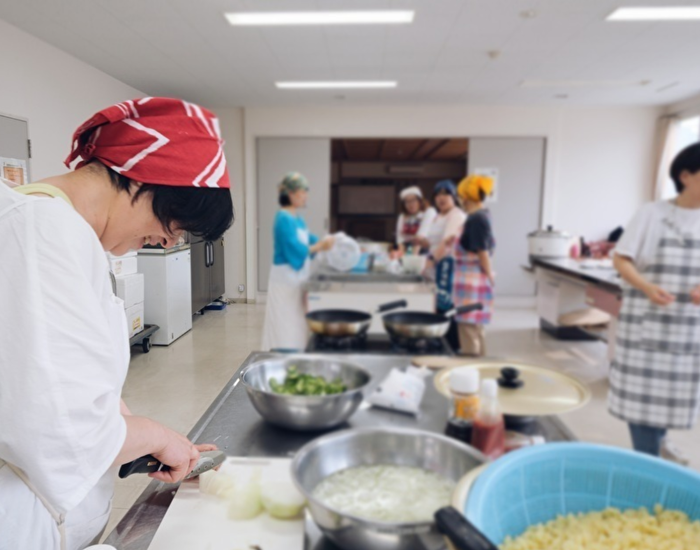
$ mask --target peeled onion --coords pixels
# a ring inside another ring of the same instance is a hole
[[[199,476],[199,486],[200,492],[221,498],[226,498],[228,494],[234,489],[234,481],[233,476],[213,470],[204,473]]]
[[[290,480],[270,480],[262,483],[261,490],[261,500],[263,506],[270,516],[279,519],[290,519],[297,518],[301,513],[305,505],[305,498],[296,488]]]
[[[248,519],[252,519],[258,516],[262,510],[262,502],[260,496],[260,479],[252,480],[236,480],[236,487],[228,494],[228,517],[235,520]]]

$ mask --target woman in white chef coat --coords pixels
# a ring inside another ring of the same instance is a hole
[[[619,315],[616,349],[610,372],[609,410],[612,414],[628,423],[634,448],[641,452],[682,462],[688,460],[665,441],[668,429],[690,429],[695,425],[700,409],[700,142],[681,151],[671,164],[670,175],[679,193],[675,199],[646,204],[634,217],[616,246],[615,265],[625,282],[621,311]]]
[[[171,247],[185,230],[215,240],[231,225],[233,213],[227,172],[217,120],[211,112],[178,99],[146,98],[120,103],[99,112],[77,129],[66,166],[79,159],[76,170],[13,190],[0,182],[0,307],[0,550],[78,550],[98,539],[108,520],[116,470],[122,464],[151,453],[171,470],[150,475],[164,482],[178,482],[192,469],[200,452],[187,438],[148,418],[132,415],[120,399],[130,359],[123,303],[113,295],[105,251],[119,255],[148,243]]]
[[[309,279],[309,263],[311,255],[321,251],[329,250],[334,245],[334,239],[329,236],[322,240],[309,232],[305,222],[299,211],[306,207],[309,188],[309,181],[299,172],[291,172],[285,176],[279,186],[279,203],[281,208],[276,215],[274,223],[274,256],[269,278],[262,346],[264,350],[280,349],[289,350],[305,350],[308,336],[307,324],[305,320],[306,308],[304,301],[304,285]]]

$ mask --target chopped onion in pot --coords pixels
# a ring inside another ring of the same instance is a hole
[[[314,497],[336,511],[374,521],[393,522],[423,522],[432,521],[433,515],[437,510],[449,504],[455,484],[451,481],[434,472],[415,467],[388,465],[371,465],[354,467],[339,471],[321,481],[312,493]]]

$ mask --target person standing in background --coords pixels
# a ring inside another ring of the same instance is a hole
[[[425,276],[429,279],[435,281],[437,289],[436,300],[436,311],[441,314],[454,308],[452,300],[454,260],[452,255],[454,238],[460,235],[467,216],[462,209],[455,184],[452,180],[441,180],[435,186],[433,196],[433,202],[437,210],[438,214],[429,226],[426,238],[420,241],[421,245],[429,249],[428,260],[425,271]],[[455,350],[459,348],[459,342],[456,323],[452,317],[446,338],[451,347]]]
[[[448,255],[450,246],[448,242],[451,238],[459,235],[467,216],[462,209],[457,194],[456,186],[452,180],[446,179],[438,182],[435,186],[432,200],[438,214],[429,225],[425,237],[420,236],[416,239],[416,243],[427,249],[431,258],[437,262]]]
[[[279,204],[281,208],[276,215],[274,223],[274,259],[269,278],[267,301],[262,343],[263,351],[278,349],[302,351],[306,348],[308,333],[305,319],[304,286],[309,277],[309,266],[311,254],[331,249],[335,241],[330,237],[320,240],[308,231],[306,223],[298,211],[306,206],[309,189],[309,182],[301,173],[293,172],[286,175],[279,186]]]
[[[495,241],[492,230],[489,213],[484,207],[483,202],[493,191],[494,180],[486,176],[470,175],[460,182],[457,192],[468,215],[460,239],[454,239],[453,301],[456,308],[475,303],[482,303],[482,310],[456,316],[461,354],[480,358],[486,354],[485,327],[492,319],[494,276],[491,258],[495,248]]]
[[[613,263],[625,282],[619,319],[616,349],[610,372],[609,410],[612,414],[628,423],[634,448],[638,451],[687,464],[687,459],[665,439],[669,429],[690,429],[696,422],[700,405],[700,142],[681,151],[671,164],[670,175],[678,192],[676,199],[645,204],[625,229],[616,249]]]
[[[436,211],[423,196],[420,188],[416,186],[412,186],[404,189],[400,192],[401,213],[397,221],[396,238],[399,254],[401,257],[406,251],[407,247],[414,246],[419,249],[418,239],[427,235],[430,225],[437,215]],[[417,249],[414,253],[420,252]]]

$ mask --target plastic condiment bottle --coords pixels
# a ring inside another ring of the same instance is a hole
[[[498,385],[495,379],[487,379],[482,382],[481,393],[481,404],[474,422],[471,444],[492,460],[499,457],[505,452],[505,428],[503,416],[498,401]]]
[[[446,435],[470,444],[472,436],[473,423],[479,409],[480,399],[478,394],[480,378],[478,369],[469,367],[461,367],[451,370],[449,378],[449,386],[451,397],[448,423],[446,430]]]

